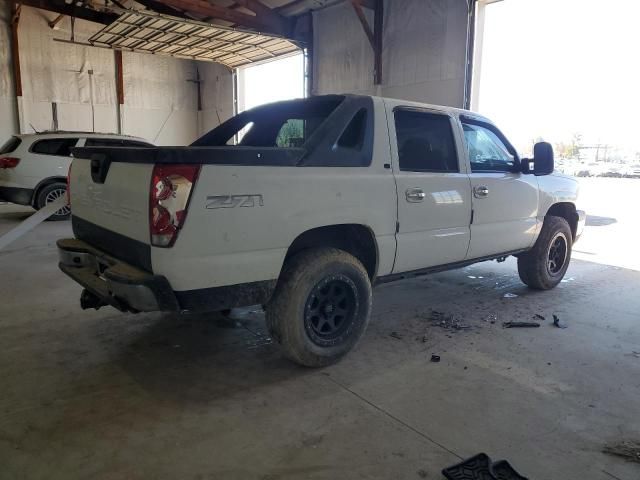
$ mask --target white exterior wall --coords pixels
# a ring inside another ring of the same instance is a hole
[[[65,17],[53,31],[47,24],[56,14],[23,6],[19,26],[20,59],[22,76],[23,96],[19,106],[20,126],[15,119],[16,103],[10,54],[10,37],[9,8],[6,0],[0,0],[1,15],[0,21],[0,144],[12,133],[33,131],[31,125],[38,131],[54,128],[52,101],[57,103],[58,130],[94,130],[98,132],[123,133],[142,137],[160,145],[183,145],[191,142],[217,124],[232,115],[232,87],[231,72],[221,65],[177,59],[169,57],[123,52],[124,105],[120,107],[122,132],[118,132],[118,110],[116,90],[115,55],[113,50],[75,45],[54,41],[54,38],[70,39],[71,23],[69,17]],[[75,41],[83,42],[102,27],[98,23],[75,20]],[[196,79],[196,68],[200,68],[203,111],[197,112],[197,83],[187,81]]]
[[[377,88],[373,83],[374,61],[373,51],[352,6],[348,3],[337,5],[314,13],[314,94],[335,93],[350,93],[373,94],[420,102],[462,107],[464,102],[464,93],[468,13],[466,0],[384,0],[383,55],[383,83]],[[370,24],[373,29],[373,11],[365,9]]]
[[[10,46],[11,44],[10,10],[8,5],[5,0],[0,0],[0,144],[4,143],[7,138],[18,130],[16,114],[16,105],[13,81],[11,50]]]

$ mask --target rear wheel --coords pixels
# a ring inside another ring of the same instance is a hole
[[[67,185],[62,182],[55,182],[42,187],[39,191],[37,195],[34,207],[39,210],[51,203],[66,195]],[[66,205],[50,216],[47,220],[52,221],[67,220],[70,216],[71,210],[69,205]]]
[[[271,334],[280,344],[285,355],[294,362],[309,367],[320,367],[336,362],[354,347],[366,329],[370,317],[372,293],[370,281],[365,269],[355,257],[341,250],[330,248],[319,248],[305,251],[295,256],[286,263],[273,296],[266,310],[267,325]]]
[[[570,263],[572,244],[572,233],[568,223],[563,217],[547,216],[544,221],[542,230],[533,248],[518,257],[518,270],[520,278],[525,284],[534,289],[545,290],[553,288],[562,280]]]

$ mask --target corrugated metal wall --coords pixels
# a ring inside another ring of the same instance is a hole
[[[354,11],[349,3],[337,5],[314,13],[314,94],[331,93],[352,93],[373,94],[422,102],[462,107],[464,100],[468,8],[466,0],[384,0],[383,54],[383,83],[377,88],[373,82],[373,51]],[[373,14],[369,9],[365,11],[373,27]]]

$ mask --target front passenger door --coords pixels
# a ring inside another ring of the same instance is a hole
[[[468,259],[472,259],[529,248],[533,244],[537,232],[538,186],[536,177],[519,172],[517,154],[511,145],[496,127],[486,122],[462,118],[462,127],[469,158],[471,171],[470,175],[473,200],[473,220],[471,226],[471,238]]]
[[[393,273],[405,272],[465,260],[470,236],[469,227],[471,212],[470,183],[464,167],[465,155],[458,155],[460,149],[464,148],[455,133],[456,119],[443,112],[405,107],[398,107],[388,113],[393,165],[398,201],[397,252]]]

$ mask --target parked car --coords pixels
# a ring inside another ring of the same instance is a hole
[[[71,159],[71,149],[75,147],[92,146],[149,147],[154,145],[141,138],[110,134],[101,134],[82,132],[46,132],[42,133],[11,136],[0,149],[0,200],[33,207],[37,210],[66,194],[66,179]],[[51,216],[49,220],[66,220],[70,213],[69,207],[64,207]]]
[[[636,164],[634,165],[626,166],[623,170],[622,172],[624,177],[629,178],[640,178],[640,164]]]
[[[336,361],[353,347],[364,332],[371,313],[372,285],[515,255],[521,280],[532,288],[544,290],[557,286],[568,268],[572,246],[584,228],[585,214],[576,208],[578,182],[554,171],[553,150],[548,143],[535,144],[533,160],[521,160],[510,142],[490,120],[469,111],[374,97],[329,95],[262,106],[228,120],[189,146],[138,149],[94,147],[76,148],[70,176],[73,238],[58,240],[61,270],[83,286],[81,308],[98,308],[109,305],[123,311],[203,312],[263,303],[269,331],[289,358],[305,366],[321,366]],[[248,124],[250,128],[238,146],[226,144]]]

